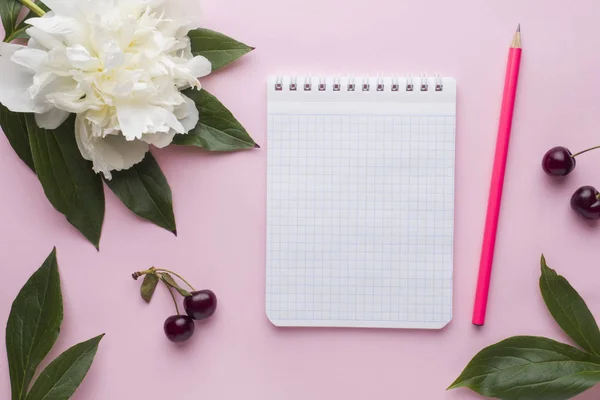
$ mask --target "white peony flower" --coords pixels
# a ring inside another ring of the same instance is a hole
[[[13,112],[35,112],[37,124],[42,128],[55,129],[72,113],[77,113],[75,134],[80,151],[84,158],[93,162],[93,169],[110,179],[112,170],[127,169],[142,160],[150,145],[164,147],[170,144],[175,134],[185,134],[198,123],[198,112],[192,100],[180,93],[182,89],[190,87],[200,88],[198,77],[209,75],[212,66],[205,57],[192,55],[188,36],[189,23],[182,14],[188,8],[170,0],[43,0],[52,11],[40,18],[32,18],[26,22],[32,26],[26,31],[31,37],[27,46],[0,43],[0,102]]]

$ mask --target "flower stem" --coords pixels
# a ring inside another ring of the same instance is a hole
[[[600,144],[599,146],[592,147],[585,150],[579,152],[572,155],[570,156],[573,158],[574,158],[579,155],[592,150],[600,148]]]
[[[175,305],[176,310],[177,314],[177,315],[181,315],[179,310],[177,302],[171,287],[167,284],[165,282],[165,285],[168,289],[171,296]]]
[[[197,290],[180,275],[172,271],[165,269],[155,269],[155,271],[160,271],[169,273],[173,275],[174,275],[180,279],[189,287],[194,291]]]
[[[46,12],[32,1],[33,0],[19,0],[22,4],[28,8],[33,12],[39,16],[41,17],[41,16],[45,15]]]

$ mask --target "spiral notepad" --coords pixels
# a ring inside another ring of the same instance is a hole
[[[277,326],[312,326],[440,329],[452,318],[452,299],[456,83],[454,79],[421,75],[417,77],[339,77],[275,76],[268,80],[268,144],[266,308],[268,319]]]

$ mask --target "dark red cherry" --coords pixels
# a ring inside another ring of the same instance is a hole
[[[576,167],[576,161],[569,149],[562,146],[558,146],[552,148],[546,152],[542,160],[542,168],[549,176],[564,176],[570,173]]]
[[[215,312],[217,305],[217,299],[215,294],[210,290],[206,289],[192,292],[191,295],[184,298],[184,308],[189,316],[196,320],[201,320],[210,317]]]
[[[570,202],[572,209],[576,211],[578,214],[587,219],[600,219],[600,195],[596,188],[589,186],[582,186],[574,192]]]
[[[194,332],[195,328],[194,322],[192,318],[186,315],[174,315],[167,318],[164,324],[164,331],[168,339],[173,342],[182,342],[187,340],[191,337]]]

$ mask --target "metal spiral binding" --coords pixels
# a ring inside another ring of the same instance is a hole
[[[419,80],[419,91],[424,92],[429,91],[428,77],[426,73],[421,73]],[[436,93],[444,90],[443,80],[440,73],[434,74],[435,83],[434,87]],[[405,91],[410,92],[415,91],[415,83],[412,74],[406,74],[406,82]],[[389,89],[393,92],[397,92],[401,91],[399,80],[397,76],[393,74],[391,85]],[[312,82],[312,77],[309,75],[305,77],[302,89],[305,91],[312,91],[313,87]],[[327,91],[327,87],[326,78],[322,76],[318,78],[317,90],[321,92]],[[333,79],[332,91],[337,92],[342,90],[341,78],[336,75]],[[386,89],[382,76],[378,76],[375,87],[376,92],[384,92]],[[349,76],[346,91],[351,92],[357,90],[354,76]],[[298,91],[297,76],[292,74],[288,89],[291,91]],[[364,77],[360,86],[360,91],[371,91],[369,78]],[[274,89],[277,91],[283,91],[283,79],[282,75],[277,75]]]
[[[399,85],[397,76],[394,75],[392,78],[392,83],[391,90],[394,91],[399,91]]]
[[[421,81],[420,90],[423,91],[428,91],[428,86],[426,73],[421,73]]]
[[[335,78],[334,76],[333,91],[340,91],[341,86],[340,81],[340,80],[339,76],[336,76]]]
[[[368,91],[370,90],[370,86],[369,83],[368,78],[363,78],[362,90],[364,91]]]
[[[305,78],[304,87],[304,91],[310,91],[312,87],[311,78],[312,77],[308,76]]]
[[[414,87],[413,81],[412,74],[408,74],[407,76],[407,80],[406,91],[413,91]]]
[[[326,89],[326,87],[325,78],[321,77],[319,82],[318,89],[320,91],[325,91]]]
[[[443,91],[443,83],[441,75],[438,73],[436,73],[435,76],[436,83],[435,86],[435,91]]]
[[[383,81],[381,77],[378,77],[377,82],[377,91],[382,91],[384,90],[384,86]]]

